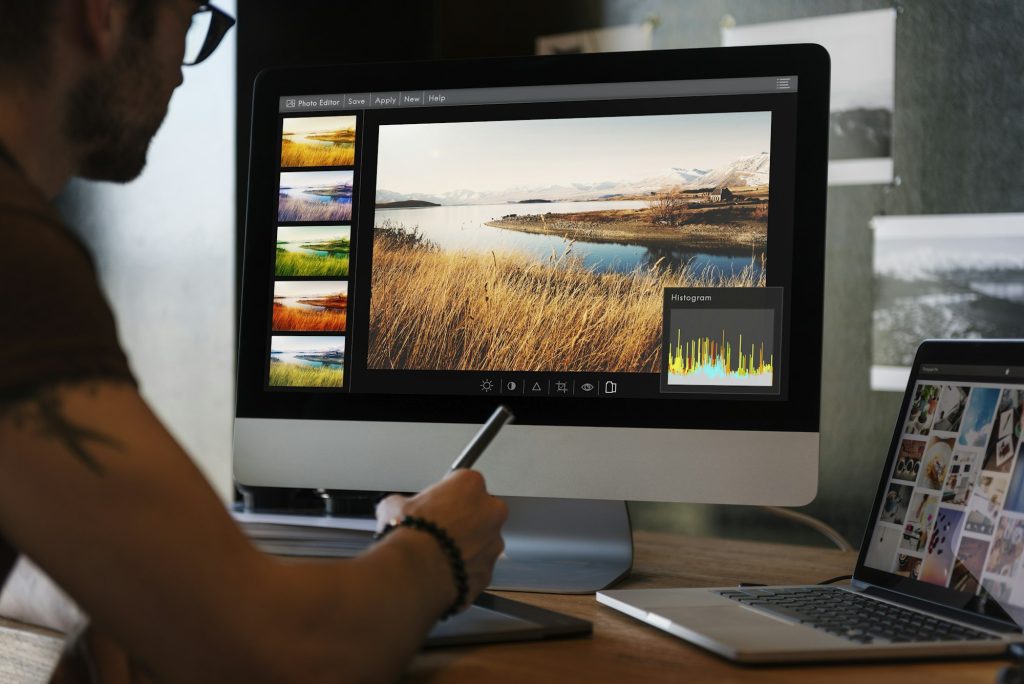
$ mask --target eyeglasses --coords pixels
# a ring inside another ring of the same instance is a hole
[[[186,36],[186,44],[183,65],[190,66],[201,63],[213,53],[229,30],[234,26],[236,20],[222,10],[210,4],[201,4],[193,15],[191,24]]]

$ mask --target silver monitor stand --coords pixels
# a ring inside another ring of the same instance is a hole
[[[506,552],[496,565],[490,589],[499,590],[575,594],[591,593],[614,584],[628,574],[632,566],[633,548],[628,510],[625,501],[520,497],[503,497],[509,507],[509,518],[503,530]]]

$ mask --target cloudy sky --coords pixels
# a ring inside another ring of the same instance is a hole
[[[380,128],[377,188],[404,194],[441,194],[454,190],[497,191],[526,186],[533,187],[607,181],[631,181],[668,175],[672,167],[711,169],[728,164],[741,157],[770,151],[771,112],[730,113],[444,123],[388,125]]]
[[[274,297],[297,298],[322,298],[339,294],[347,295],[348,281],[275,281]]]
[[[284,118],[283,135],[346,130],[355,128],[356,122],[356,116],[333,116],[331,117],[316,117]]]
[[[350,226],[310,226],[278,226],[277,240],[292,243],[302,242],[307,243],[317,243],[344,238],[350,238]]]

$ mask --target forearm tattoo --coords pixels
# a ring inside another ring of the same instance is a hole
[[[55,388],[44,388],[32,395],[17,402],[5,402],[0,398],[0,420],[7,419],[12,421],[17,429],[33,429],[39,435],[57,440],[81,463],[98,475],[102,475],[105,469],[90,450],[100,445],[120,450],[123,446],[116,439],[104,433],[75,423],[65,415],[58,392]]]

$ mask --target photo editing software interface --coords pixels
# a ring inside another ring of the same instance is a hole
[[[988,600],[993,599],[1019,622],[1024,615],[1024,466],[1021,462],[1024,425],[1024,368],[923,364],[891,460],[884,495],[865,558],[865,566]]]
[[[769,77],[281,96],[279,139],[262,143],[279,145],[278,196],[265,243],[273,264],[266,300],[265,391],[618,398],[738,394],[770,400],[785,399],[794,230],[797,77]]]

